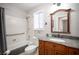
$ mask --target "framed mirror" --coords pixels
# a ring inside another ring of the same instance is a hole
[[[70,15],[71,9],[59,9],[54,12],[50,14],[51,18],[51,32],[54,33],[70,33]]]

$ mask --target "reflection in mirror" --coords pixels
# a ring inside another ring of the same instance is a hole
[[[68,27],[67,23],[68,25],[67,19],[68,21],[67,16],[63,16],[65,17],[59,17],[58,20],[58,31],[61,32],[67,32]]]
[[[70,13],[71,9],[60,9],[58,10],[53,13],[49,15],[51,15],[51,32],[52,32],[55,33],[53,32],[58,33],[70,33]]]

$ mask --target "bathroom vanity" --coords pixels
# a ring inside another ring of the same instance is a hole
[[[70,39],[64,39],[64,41],[59,41],[59,43],[56,39],[56,42],[54,39],[54,41],[47,38],[48,39],[44,38],[41,38],[39,41],[39,55],[79,55],[79,44],[75,42],[77,41],[76,40]],[[59,40],[60,40],[60,39],[59,38]],[[78,39],[78,41],[79,41],[79,40]]]
[[[54,12],[50,14],[51,18],[51,33],[54,34],[52,33],[56,34],[52,36],[47,35],[44,37],[45,36],[39,37],[39,55],[79,55],[79,37],[75,37],[71,36],[61,35],[61,33],[66,34],[71,34],[70,27],[70,17],[71,19],[70,15],[72,11],[73,13],[73,10],[71,9],[61,9],[57,10]],[[59,35],[56,35],[57,34]]]

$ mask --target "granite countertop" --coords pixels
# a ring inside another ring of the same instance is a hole
[[[39,40],[48,41],[53,42],[64,45],[69,47],[78,48],[79,48],[79,40],[77,39],[71,39],[63,38],[51,37],[43,37],[45,36],[41,37],[43,36],[39,37]],[[66,42],[60,42],[52,40],[49,39],[55,39],[64,40]]]

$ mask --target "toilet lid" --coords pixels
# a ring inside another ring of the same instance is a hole
[[[26,47],[25,50],[29,50],[37,48],[37,46],[35,45],[30,45]]]

